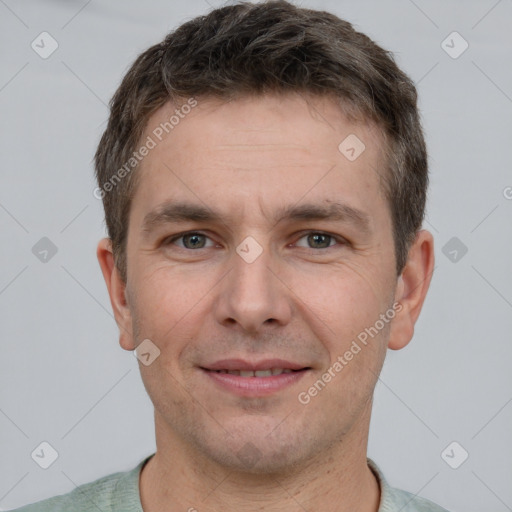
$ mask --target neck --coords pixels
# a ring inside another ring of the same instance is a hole
[[[228,512],[260,509],[271,512],[295,512],[299,509],[308,510],[322,510],[326,512],[349,512],[355,509],[361,512],[378,512],[380,499],[380,491],[377,479],[367,464],[366,456],[368,429],[356,439],[344,439],[330,448],[328,453],[320,454],[306,465],[291,470],[285,474],[263,474],[241,473],[224,468],[198,454],[194,454],[166,429],[161,418],[155,413],[157,453],[148,461],[140,475],[140,494],[144,512],[154,512],[169,509],[211,512],[221,510]]]

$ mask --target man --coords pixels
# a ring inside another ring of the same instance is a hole
[[[390,487],[375,463],[366,457],[373,392],[388,349],[401,349],[410,341],[430,283],[434,262],[433,237],[422,226],[428,182],[427,156],[412,83],[387,52],[338,17],[281,1],[227,6],[187,22],[137,58],[112,99],[110,119],[96,153],[97,196],[103,199],[109,237],[100,241],[97,253],[125,350],[136,350],[143,382],[154,405],[157,450],[130,471],[106,476],[63,495],[18,510],[26,511],[267,511],[384,512],[445,510],[429,501]]]

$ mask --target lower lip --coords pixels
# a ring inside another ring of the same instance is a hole
[[[265,377],[243,377],[236,375],[201,369],[208,377],[221,387],[237,395],[250,397],[263,396],[267,396],[284,389],[298,382],[309,370],[302,370]]]

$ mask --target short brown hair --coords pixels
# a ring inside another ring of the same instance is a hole
[[[126,243],[130,208],[137,182],[138,172],[122,173],[124,179],[113,180],[138,147],[150,116],[168,101],[178,104],[188,97],[214,97],[228,100],[246,95],[270,93],[302,92],[335,97],[344,111],[355,113],[353,117],[374,121],[381,130],[385,138],[386,168],[384,172],[384,191],[391,211],[397,275],[401,273],[407,259],[409,249],[423,221],[428,184],[427,153],[417,105],[417,92],[411,79],[399,69],[392,55],[372,41],[368,36],[356,31],[350,23],[330,13],[298,7],[284,0],[255,3],[244,2],[220,8],[186,22],[167,35],[163,41],[140,54],[125,76],[110,102],[110,118],[95,155],[95,172],[105,211],[105,219],[117,267],[124,282],[127,278]]]

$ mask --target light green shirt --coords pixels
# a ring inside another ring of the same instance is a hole
[[[155,454],[152,454],[140,462],[134,469],[124,472],[118,472],[98,479],[92,482],[84,484],[76,488],[68,494],[57,496],[17,509],[13,512],[143,512],[140,500],[139,483],[139,475],[143,465]],[[368,459],[368,464],[378,479],[381,491],[381,499],[378,512],[447,512],[446,510],[430,501],[407,492],[390,487],[378,467],[372,460]]]

